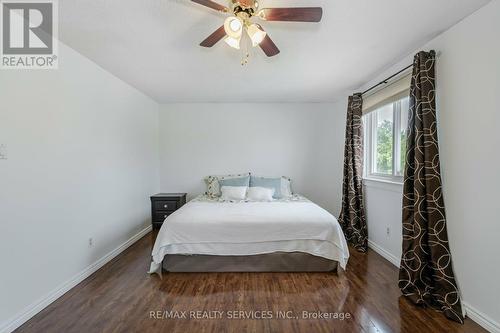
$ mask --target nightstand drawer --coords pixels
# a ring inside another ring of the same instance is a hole
[[[151,201],[151,211],[152,217],[151,217],[153,228],[160,228],[163,223],[167,217],[183,206],[186,202],[187,193],[159,193],[150,197]]]
[[[158,210],[171,211],[176,210],[178,205],[178,201],[163,200],[159,200],[154,202],[154,210]]]
[[[167,217],[173,213],[173,211],[166,211],[162,212],[159,211],[155,212],[153,218],[153,222],[163,222]]]

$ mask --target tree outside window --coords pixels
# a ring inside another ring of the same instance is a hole
[[[404,166],[406,162],[406,147],[407,137],[406,130],[408,119],[409,98],[406,97],[383,106],[364,116],[365,130],[365,136],[366,168],[365,173],[367,178],[380,178],[398,182],[402,182],[404,170]]]

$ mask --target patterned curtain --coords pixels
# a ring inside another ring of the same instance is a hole
[[[368,236],[363,198],[362,184],[363,162],[363,148],[362,97],[361,93],[349,97],[347,114],[346,137],[345,145],[344,166],[342,209],[339,218],[339,222],[342,228],[346,238],[358,251],[367,252]]]
[[[399,285],[404,295],[417,304],[432,306],[444,312],[447,317],[463,324],[463,317],[459,292],[453,273],[451,255],[449,248],[441,180],[436,117],[435,82],[435,51],[418,53],[415,57],[411,85],[407,148],[407,161],[405,167],[403,206],[403,250],[399,275]]]

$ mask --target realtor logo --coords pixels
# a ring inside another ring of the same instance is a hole
[[[56,0],[33,0],[29,1],[11,0],[0,0],[0,16],[2,20],[1,29],[1,69],[56,69],[58,65],[57,48],[57,4]]]

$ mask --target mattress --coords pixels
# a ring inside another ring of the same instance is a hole
[[[152,261],[149,273],[158,272],[161,268],[162,262],[166,254],[230,256],[248,256],[283,252],[287,253],[300,252],[338,262],[341,268],[345,269],[349,256],[347,244],[340,226],[335,217],[325,210],[302,196],[296,195],[290,198],[269,202],[231,201],[213,200],[203,195],[191,201],[169,216],[164,222],[157,236],[152,252]]]

